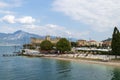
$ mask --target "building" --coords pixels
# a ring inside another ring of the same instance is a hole
[[[80,47],[88,45],[88,42],[85,40],[78,40],[77,42],[77,46],[81,46]]]
[[[84,47],[90,46],[97,47],[102,46],[102,42],[100,42],[93,40],[88,41],[84,40],[78,40],[77,42],[77,46]]]
[[[103,41],[103,42],[102,46],[105,47],[111,47],[111,41]]]
[[[111,47],[111,45],[112,39],[110,38],[107,39],[102,41],[103,42],[102,46],[105,47]]]
[[[94,40],[90,40],[89,42],[88,40],[89,46],[96,45],[96,41]]]
[[[49,35],[47,36],[43,39],[37,38],[31,38],[31,44],[35,46],[41,45],[40,44],[41,42],[45,40],[49,40],[51,43],[55,44],[61,39],[59,37],[53,38],[52,39]]]
[[[103,42],[99,42],[94,40],[90,40],[89,42],[88,40],[89,46],[96,46],[97,47],[102,46]]]

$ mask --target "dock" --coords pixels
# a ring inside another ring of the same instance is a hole
[[[2,54],[3,57],[9,57],[16,56],[20,56],[21,53],[14,53],[12,54]]]

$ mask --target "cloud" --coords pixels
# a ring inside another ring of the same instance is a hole
[[[10,7],[20,7],[24,4],[22,3],[25,2],[25,0],[12,0],[8,3],[12,3],[14,4]]]
[[[120,13],[119,15],[120,11],[120,1],[118,0],[91,0],[93,1],[87,0],[75,0],[77,1],[73,0],[54,0],[53,6],[53,10],[61,12],[70,17],[74,20],[79,21],[85,24],[88,24],[93,30],[101,32],[106,31],[112,28],[117,25],[120,25]]]
[[[1,0],[0,3],[0,8],[8,8],[19,7],[23,4],[23,0]]]
[[[12,28],[14,27],[6,26],[1,26],[0,29],[0,33],[11,33],[16,31],[17,30],[16,27]]]
[[[5,15],[4,17],[0,19],[0,21],[10,23],[12,24],[15,23],[28,24],[33,24],[36,20],[30,16],[26,16],[19,18],[17,18],[13,15]]]
[[[7,7],[9,5],[7,3],[3,2],[0,1],[0,8]]]
[[[31,16],[26,16],[21,18],[20,18],[15,21],[19,21],[17,22],[24,24],[31,24],[35,22],[35,18],[34,20]]]
[[[85,39],[85,36],[89,35],[89,32],[88,31],[78,32],[80,31],[76,32],[78,31],[73,31],[72,29],[72,31],[63,26],[61,26],[54,24],[49,24],[41,25],[27,24],[22,24],[24,25],[19,25],[15,26],[13,25],[3,26],[5,25],[1,26],[1,28],[0,32],[10,33],[14,32],[18,30],[22,30],[27,32],[36,34],[40,35],[44,35],[44,36],[48,35],[61,37],[72,38],[81,39],[81,38]]]
[[[62,26],[57,25],[53,24],[49,24],[43,25],[39,26],[41,25],[36,25],[30,24],[32,25],[24,25],[21,27],[19,28],[25,31],[37,34],[42,35],[46,35],[57,36],[62,37],[73,38],[71,37],[79,39],[80,38],[86,38],[84,37],[90,33],[88,31],[80,32],[72,31]]]
[[[14,14],[15,12],[4,10],[0,10],[0,14]]]
[[[21,29],[24,29],[26,31],[32,32],[37,34],[46,35],[58,36],[62,36],[62,34],[64,34],[66,29],[64,27],[53,24],[39,25],[29,24],[31,25],[25,25],[21,26],[24,27]]]
[[[0,20],[6,22],[10,23],[14,24],[12,23],[16,23],[15,20],[15,16],[11,15],[7,15],[5,16]]]
[[[0,0],[0,14],[10,14],[8,15],[13,14],[16,12],[8,11],[11,9],[17,7],[21,7],[23,4],[23,0]],[[25,1],[24,0],[24,2],[25,2]]]

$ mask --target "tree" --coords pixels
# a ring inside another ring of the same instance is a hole
[[[56,47],[58,51],[59,49],[60,53],[64,53],[66,51],[70,51],[71,50],[71,46],[69,41],[65,38],[62,38],[57,42]]]
[[[77,43],[75,42],[71,42],[71,46],[73,47],[76,47],[77,45]]]
[[[41,42],[40,46],[41,50],[47,50],[45,51],[52,50],[53,49],[53,45],[50,41],[46,40],[45,40]]]
[[[24,44],[23,47],[24,49],[28,48],[26,49],[35,49],[35,47],[31,44]]]
[[[117,55],[120,55],[120,33],[118,29],[116,28],[118,27],[115,27],[113,32],[112,39],[111,47],[112,49],[112,54],[116,56],[117,59]]]

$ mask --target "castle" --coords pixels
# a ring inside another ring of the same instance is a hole
[[[55,44],[60,40],[60,37],[57,37],[53,39],[53,37],[52,39],[49,35],[47,36],[43,39],[37,38],[31,38],[31,44],[35,46],[39,45],[42,41],[47,40],[48,40],[52,43]]]

